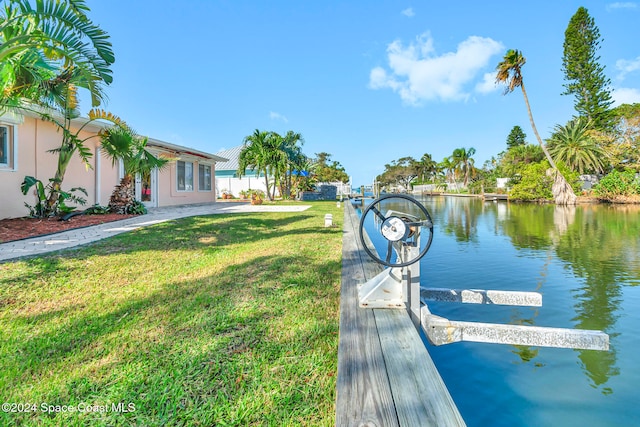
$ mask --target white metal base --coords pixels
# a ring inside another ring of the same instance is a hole
[[[369,308],[405,308],[403,288],[403,268],[387,268],[365,283],[361,285],[358,291],[359,303],[360,307]]]

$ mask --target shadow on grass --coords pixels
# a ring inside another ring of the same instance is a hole
[[[15,324],[39,326],[26,335],[16,336],[3,335],[3,387],[17,399],[29,398],[54,404],[129,402],[136,404],[136,413],[68,414],[0,414],[0,421],[17,422],[44,421],[46,425],[79,425],[92,420],[106,425],[123,423],[185,425],[250,424],[270,419],[275,424],[318,425],[317,421],[333,415],[333,398],[338,336],[338,291],[341,263],[340,258],[330,260],[302,253],[293,255],[261,256],[223,268],[221,272],[187,280],[175,276],[146,295],[114,303],[113,307],[100,310],[73,308],[14,317]],[[209,217],[190,218],[138,231],[132,244],[126,235],[71,253],[27,261],[33,268],[22,276],[31,281],[37,276],[44,281],[59,274],[75,274],[84,268],[82,263],[68,265],[63,259],[84,260],[104,250],[127,243],[125,251],[188,249],[203,250],[209,247],[269,239],[287,234],[305,236],[320,233],[341,233],[337,230],[303,226],[284,232],[281,227],[309,218],[256,219],[235,215],[211,222]],[[201,239],[222,230],[232,231],[237,228],[238,233],[221,233],[215,243],[202,243]],[[179,234],[168,241],[162,237],[166,230]],[[105,285],[108,294],[127,291]],[[132,286],[141,278],[132,278]]]
[[[267,215],[245,214],[228,214],[191,217],[174,220],[152,226],[139,229],[99,241],[89,245],[68,249],[48,255],[24,259],[28,272],[21,275],[0,275],[0,287],[6,285],[31,283],[50,273],[54,273],[59,276],[65,274],[72,276],[81,271],[85,271],[86,267],[78,264],[72,265],[64,260],[74,260],[81,261],[92,257],[113,254],[130,254],[136,252],[181,250],[218,249],[228,245],[241,244],[278,238],[289,235],[296,235],[303,239],[305,235],[317,233],[340,233],[341,228],[324,228],[318,218],[318,226],[298,228],[283,231],[282,228],[315,217],[310,214],[279,213]],[[3,268],[8,270],[12,268],[12,262],[0,264],[0,273]]]

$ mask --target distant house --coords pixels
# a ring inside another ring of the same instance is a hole
[[[239,157],[244,145],[240,145],[230,149],[217,152],[215,155],[228,160],[216,164],[215,174],[216,188],[218,192],[218,197],[223,192],[231,193],[234,197],[239,197],[241,191],[253,189],[254,190],[258,189],[266,192],[266,187],[264,175],[252,169],[246,169],[242,177],[237,173],[239,165]]]
[[[62,136],[55,125],[42,120],[37,115],[11,113],[0,116],[0,212],[0,219],[26,216],[29,212],[24,203],[32,205],[36,202],[33,194],[23,195],[19,187],[26,176],[33,176],[46,184],[56,173],[58,155],[47,151],[60,147]],[[138,177],[136,181],[136,197],[149,207],[155,207],[210,202],[216,201],[215,172],[217,162],[226,162],[226,158],[149,137],[148,147],[154,154],[171,158],[170,164],[160,171],[156,170],[147,177]],[[67,190],[74,187],[82,187],[88,192],[86,207],[96,204],[107,205],[112,192],[124,173],[122,167],[114,167],[109,159],[100,151],[100,139],[96,137],[87,140],[85,144],[93,154],[90,160],[91,168],[87,168],[78,156],[74,155],[65,174],[62,189]],[[105,124],[93,122],[86,126],[80,136],[84,138],[96,135]],[[79,126],[88,121],[80,118],[74,122]]]

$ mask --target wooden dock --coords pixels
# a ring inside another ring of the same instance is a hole
[[[508,195],[506,194],[492,193],[486,193],[482,195],[484,200],[487,201],[508,201]]]
[[[383,270],[381,266],[370,259],[361,246],[358,234],[359,219],[351,203],[345,203],[342,277],[340,311],[340,328],[336,407],[336,426],[465,426],[463,420],[406,310],[402,309],[365,309],[359,307],[357,287]]]

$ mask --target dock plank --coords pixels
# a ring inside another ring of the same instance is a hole
[[[340,330],[336,408],[336,426],[465,426],[464,422],[419,336],[406,310],[402,309],[360,309],[358,302],[357,287],[382,271],[382,267],[371,260],[361,247],[358,234],[359,218],[350,204],[345,204],[343,250],[343,261],[340,312]]]
[[[367,281],[366,271],[363,266],[356,235],[357,225],[352,224],[353,217],[345,213],[340,314],[340,328],[336,408],[336,426],[399,426],[374,317],[373,310],[358,310],[357,284]]]

